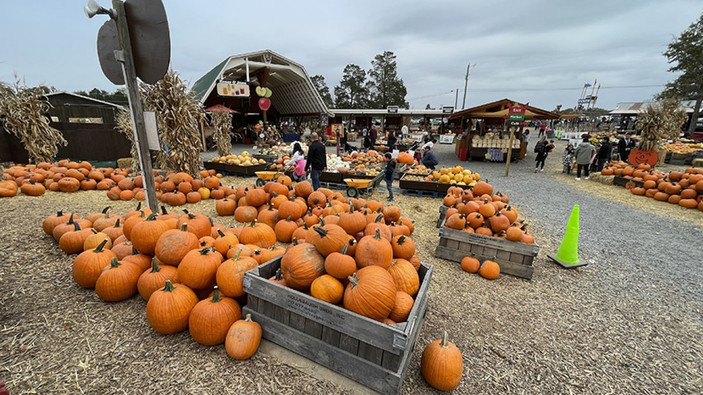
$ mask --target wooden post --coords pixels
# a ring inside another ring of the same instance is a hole
[[[202,143],[203,151],[207,152],[206,141],[205,132],[204,127],[205,129],[204,118],[205,117],[201,117],[200,122],[201,135],[201,139]]]
[[[143,178],[144,189],[146,193],[146,202],[149,208],[154,212],[158,212],[158,202],[156,196],[154,178],[152,171],[151,157],[147,142],[146,129],[144,120],[142,104],[136,79],[136,73],[134,61],[132,54],[132,49],[124,4],[121,0],[112,0],[113,8],[116,14],[116,23],[121,50],[115,51],[115,57],[121,63],[124,75],[131,115],[133,132]]]
[[[506,166],[505,177],[509,177],[509,171],[512,153],[512,148],[514,140],[514,134],[511,127],[509,126],[509,122],[506,118],[506,127],[508,131],[510,136],[509,143],[508,154],[506,162]]]

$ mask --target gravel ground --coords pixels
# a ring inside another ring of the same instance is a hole
[[[532,282],[507,276],[491,282],[461,271],[458,264],[432,257],[438,241],[435,223],[441,199],[409,197],[397,193],[397,205],[416,220],[415,240],[422,260],[435,265],[427,316],[400,393],[411,394],[432,392],[422,378],[419,369],[420,351],[446,328],[464,356],[464,376],[457,393],[703,393],[703,359],[702,280],[699,268],[702,253],[700,212],[691,212],[688,219],[673,206],[656,202],[661,208],[654,211],[622,189],[561,176],[561,144],[547,161],[545,173],[533,174],[533,156],[511,165],[511,177],[504,178],[504,165],[480,162],[463,162],[508,195],[530,225],[541,248]],[[51,193],[40,199],[21,196],[0,201],[0,287],[0,376],[13,394],[34,393],[306,393],[328,394],[348,391],[334,383],[315,378],[263,352],[244,362],[230,360],[222,347],[204,347],[192,342],[187,332],[171,336],[155,335],[144,318],[144,303],[139,297],[117,304],[102,303],[95,294],[73,284],[70,273],[72,258],[60,252],[51,238],[41,233],[40,220],[58,209],[74,210],[82,214],[97,211],[109,203],[101,192],[83,192],[75,195]],[[589,262],[589,266],[565,271],[545,258],[557,249],[573,204],[581,205],[580,259]],[[441,164],[454,163],[453,146],[436,145]],[[214,203],[203,202],[188,209],[214,216]],[[121,213],[133,207],[132,203],[110,202]],[[226,185],[238,185],[251,180],[227,178]],[[385,199],[386,191],[380,188],[372,196]],[[217,218],[227,225],[233,220]]]

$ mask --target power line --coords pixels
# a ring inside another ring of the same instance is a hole
[[[480,89],[473,88],[467,90],[474,92],[522,92],[531,91],[535,92],[540,91],[546,92],[551,91],[579,91],[583,89],[583,87],[562,87],[558,88],[516,88],[494,89]],[[647,88],[657,88],[664,87],[667,85],[659,84],[654,85],[631,85],[609,86],[601,86],[600,89],[624,89]],[[416,100],[441,96],[454,93],[454,89],[449,91],[406,99],[409,100]]]

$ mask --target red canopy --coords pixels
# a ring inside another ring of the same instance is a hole
[[[221,112],[236,113],[240,113],[237,111],[229,108],[223,105],[219,104],[215,105],[204,110],[207,112]]]

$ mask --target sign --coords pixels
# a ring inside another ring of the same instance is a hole
[[[387,107],[388,113],[398,113],[399,107],[397,106],[389,106]]]
[[[329,122],[329,118],[328,114],[324,113],[323,112],[320,116],[320,122],[321,126],[327,126]]]
[[[235,82],[217,82],[217,93],[219,96],[238,97],[250,97],[250,92],[249,86],[247,83]]]
[[[443,106],[442,109],[443,114],[449,114],[453,113],[454,109],[454,107],[452,106]]]
[[[512,122],[513,121],[521,122],[524,121],[525,117],[525,107],[517,106],[510,106],[509,109],[509,113],[508,120]]]
[[[344,134],[344,128],[343,124],[339,123],[341,124],[332,124],[331,127],[332,134],[335,136],[340,135],[338,136],[343,136]]]
[[[148,112],[144,111],[144,117],[147,140],[149,150],[156,151],[160,151],[161,149],[158,134],[157,124],[155,112]]]
[[[658,153],[655,151],[643,151],[638,148],[633,148],[627,160],[629,163],[635,166],[644,163],[648,164],[652,166],[656,165],[658,161]]]
[[[440,144],[452,144],[454,141],[455,135],[451,134],[449,135],[442,135],[438,136],[441,138],[439,140]]]

